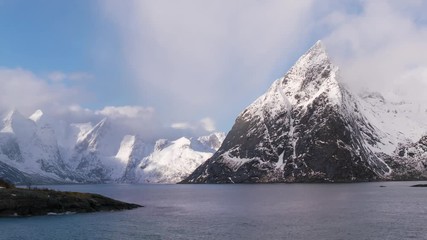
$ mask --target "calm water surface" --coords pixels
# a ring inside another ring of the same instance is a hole
[[[388,182],[383,183],[333,184],[274,184],[252,185],[98,185],[57,185],[48,187],[61,190],[99,193],[120,200],[142,204],[144,208],[129,211],[22,218],[0,218],[0,239],[56,239],[194,239],[353,239],[357,240],[370,239],[427,239],[427,188],[410,188],[415,182]]]

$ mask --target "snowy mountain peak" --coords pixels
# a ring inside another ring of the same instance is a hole
[[[35,122],[39,122],[40,120],[44,115],[43,111],[39,109],[37,110],[28,118],[34,121]]]
[[[121,142],[119,150],[115,157],[121,161],[123,162],[127,162],[131,155],[136,141],[136,136],[132,135],[126,135]]]
[[[338,105],[342,103],[342,89],[338,79],[338,68],[332,64],[321,41],[319,41],[306,52],[286,74],[285,76],[275,81],[267,92],[250,105],[242,114],[244,118],[248,119],[254,116],[259,116],[263,119],[265,114],[273,116],[284,111],[284,109],[290,110],[296,108],[305,108],[316,99],[320,98],[327,98],[330,103]]]
[[[3,120],[3,128],[0,132],[4,132],[15,133],[16,131],[20,131],[24,132],[28,131],[32,131],[33,124],[32,124],[31,120],[28,119],[24,116],[18,111],[17,110],[13,110],[9,112],[8,112]]]
[[[165,147],[168,145],[169,141],[166,139],[160,139],[155,142],[155,146],[154,147],[155,151],[160,151]]]
[[[14,109],[10,111],[5,115],[5,116],[3,120],[6,121],[12,121],[16,119],[17,120],[22,119],[26,119],[24,115],[21,114],[18,110]]]
[[[374,126],[367,121],[357,100],[339,81],[338,67],[332,64],[321,41],[319,41],[304,54],[299,59],[282,78],[275,81],[267,92],[246,108],[237,118],[231,130],[227,135],[224,142],[216,153],[202,165],[193,172],[184,182],[218,182],[222,183],[251,182],[265,182],[326,181],[363,181],[385,177],[389,175],[391,170],[384,161],[376,156],[372,149],[380,143],[380,134]]]
[[[84,137],[85,138],[80,140],[86,140],[90,142],[92,142],[96,141],[96,139],[103,135],[104,129],[108,127],[108,123],[107,118],[104,118],[99,122],[89,131],[88,131]]]
[[[95,125],[92,131],[95,132],[101,131],[101,129],[108,127],[109,123],[109,119],[106,117],[104,118],[99,122]]]
[[[225,133],[223,132],[216,132],[207,136],[203,136],[198,138],[197,140],[202,143],[202,144],[211,148],[211,149],[218,150],[220,147],[225,138]]]
[[[112,181],[123,182],[176,182],[181,180],[213,154],[214,150],[209,146],[205,146],[194,138],[181,138],[174,140],[159,140],[155,142],[148,140],[125,127],[126,123],[112,118],[105,118],[97,122],[75,123],[60,120],[38,110],[29,117],[24,116],[15,110],[2,115],[4,121],[0,121],[0,166],[6,166],[16,170],[10,170],[0,167],[0,176],[21,183],[31,180],[38,183],[63,182],[108,182]],[[15,172],[21,173],[20,177]]]
[[[191,144],[191,143],[190,139],[189,139],[185,137],[182,137],[172,142],[174,144],[176,144],[182,146],[186,146]]]
[[[322,41],[321,40],[317,40],[316,43],[306,52],[322,52],[326,54],[326,48]]]
[[[334,66],[331,62],[327,54],[326,50],[321,41],[319,41],[305,53],[288,72],[283,79],[277,83],[283,90],[284,94],[293,105],[303,103],[308,104],[315,98],[326,92],[329,98],[334,99],[340,95],[340,86],[337,75],[338,71],[338,67]]]

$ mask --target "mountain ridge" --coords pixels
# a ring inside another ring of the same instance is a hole
[[[94,183],[117,182],[135,183],[144,182],[154,182],[171,183],[179,181],[210,156],[216,150],[215,146],[222,141],[220,133],[215,133],[201,138],[204,142],[195,139],[188,139],[188,148],[178,148],[174,150],[178,156],[165,159],[160,159],[152,155],[155,151],[160,156],[165,155],[171,149],[155,149],[155,145],[159,145],[163,140],[151,142],[142,140],[140,136],[121,130],[120,122],[105,118],[94,124],[90,123],[66,123],[51,117],[38,110],[27,118],[18,111],[14,110],[5,114],[0,130],[0,176],[17,184],[72,183]],[[169,166],[180,166],[185,167],[181,174]],[[160,166],[167,167],[167,172],[155,168]],[[166,140],[172,148],[176,141]],[[147,171],[146,167],[150,166],[151,172]],[[185,151],[185,157],[181,157]],[[157,164],[162,161],[162,165]]]
[[[378,151],[387,139],[377,126],[373,125],[365,114],[366,109],[362,109],[359,98],[348,91],[340,81],[339,68],[332,64],[322,43],[318,41],[313,47],[309,49],[283,77],[275,81],[265,94],[259,97],[238,116],[231,130],[226,137],[222,146],[214,155],[192,173],[183,183],[246,183],[269,182],[349,182],[383,180],[390,180],[393,170]]]

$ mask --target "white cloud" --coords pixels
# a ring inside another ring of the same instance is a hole
[[[279,72],[284,73],[309,44],[315,42],[317,36],[322,36],[334,60],[342,69],[343,80],[354,87],[379,91],[426,103],[427,56],[426,52],[427,32],[426,1],[327,1],[235,0],[201,1],[193,0],[171,1],[156,1],[134,0],[122,1],[99,1],[105,15],[113,22],[119,36],[124,59],[123,63],[126,67],[123,81],[132,81],[143,105],[153,107],[123,106],[112,106],[97,110],[81,108],[88,95],[69,82],[94,79],[90,73],[54,71],[43,77],[23,69],[0,69],[0,83],[2,90],[0,97],[0,111],[14,107],[28,114],[39,108],[80,121],[96,121],[105,116],[125,123],[144,134],[160,136],[214,131],[217,123],[224,130],[232,124],[235,116],[247,105],[266,90],[276,77],[280,77]]]
[[[192,129],[192,125],[191,127],[190,123],[186,122],[179,122],[175,123],[172,123],[171,126],[172,128],[182,130]]]
[[[179,122],[173,123],[171,124],[171,128],[179,130],[188,131],[193,132],[193,135],[198,135],[205,134],[216,131],[215,123],[214,120],[208,117],[206,117],[196,122]]]
[[[207,117],[200,120],[200,123],[204,130],[209,131],[207,132],[212,132],[216,130],[215,123],[213,119]]]
[[[406,100],[415,101],[422,103],[427,103],[427,97],[424,93],[427,79],[424,73],[427,66],[426,44],[427,40],[427,26],[419,22],[418,16],[422,17],[425,15],[424,11],[419,11],[420,7],[427,5],[425,1],[379,1],[362,1],[362,12],[358,14],[352,14],[334,11],[324,19],[326,24],[333,30],[326,38],[326,44],[334,59],[342,69],[343,80],[357,89],[364,89],[382,92],[386,96],[398,96]]]
[[[29,71],[19,68],[12,69],[10,68],[0,68],[0,84],[1,88],[0,101],[0,111],[5,111],[14,108],[18,109],[25,114],[30,114],[37,109],[41,108],[51,112],[72,104],[79,104],[86,99],[85,92],[77,88],[68,88],[62,85],[49,85],[46,80],[41,78]]]
[[[136,106],[107,106],[102,109],[95,112],[97,114],[108,116],[112,118],[141,118],[141,119],[153,116],[155,112],[154,108],[150,107],[144,108],[146,107]]]
[[[197,119],[207,115],[214,116],[226,115],[229,123],[242,108],[252,101],[267,88],[274,79],[272,72],[290,58],[283,58],[284,53],[289,52],[307,39],[308,29],[306,25],[312,1],[285,1],[277,0],[265,1],[229,0],[209,1],[186,0],[180,1],[110,1],[100,1],[106,14],[116,25],[122,41],[122,47],[126,65],[133,76],[134,84],[140,91],[141,100],[159,109],[161,115],[172,120],[181,119]],[[229,109],[224,111],[225,106]]]
[[[181,128],[171,127],[162,119],[158,115],[155,109],[151,107],[133,106],[107,106],[99,110],[92,110],[81,106],[84,102],[86,93],[74,87],[66,87],[61,78],[61,71],[51,75],[52,79],[44,79],[27,70],[21,69],[12,69],[2,68],[0,71],[0,86],[2,86],[2,94],[0,94],[0,116],[9,110],[16,109],[28,117],[39,108],[45,113],[47,117],[56,121],[62,121],[69,124],[74,123],[85,123],[89,122],[94,125],[104,118],[108,118],[112,125],[115,131],[123,135],[129,134],[141,136],[144,140],[153,141],[162,138],[173,139],[185,135],[190,137],[202,135],[214,130],[214,122],[208,118],[203,119],[193,124],[188,128]]]
[[[361,1],[239,1],[199,1],[195,0],[171,1],[129,1],[124,2],[101,1],[105,13],[114,23],[121,38],[124,59],[136,87],[140,91],[141,101],[155,107],[161,117],[180,123],[174,127],[187,128],[186,124],[205,116],[212,116],[223,130],[226,121],[230,127],[234,117],[267,89],[279,72],[284,73],[316,38],[323,38],[330,54],[342,71],[343,81],[353,88],[381,92],[387,96],[399,96],[411,101],[427,103],[427,95],[423,93],[426,80],[422,73],[427,66],[426,44],[427,40],[427,18],[425,12],[427,1],[399,1],[391,0]]]

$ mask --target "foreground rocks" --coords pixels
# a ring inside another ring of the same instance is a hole
[[[16,188],[10,189],[0,188],[0,216],[29,216],[55,214],[80,213],[84,213],[104,211],[110,211],[127,210],[142,207],[141,205],[127,203],[108,198],[98,194],[71,192],[63,192],[45,189],[24,189]]]

